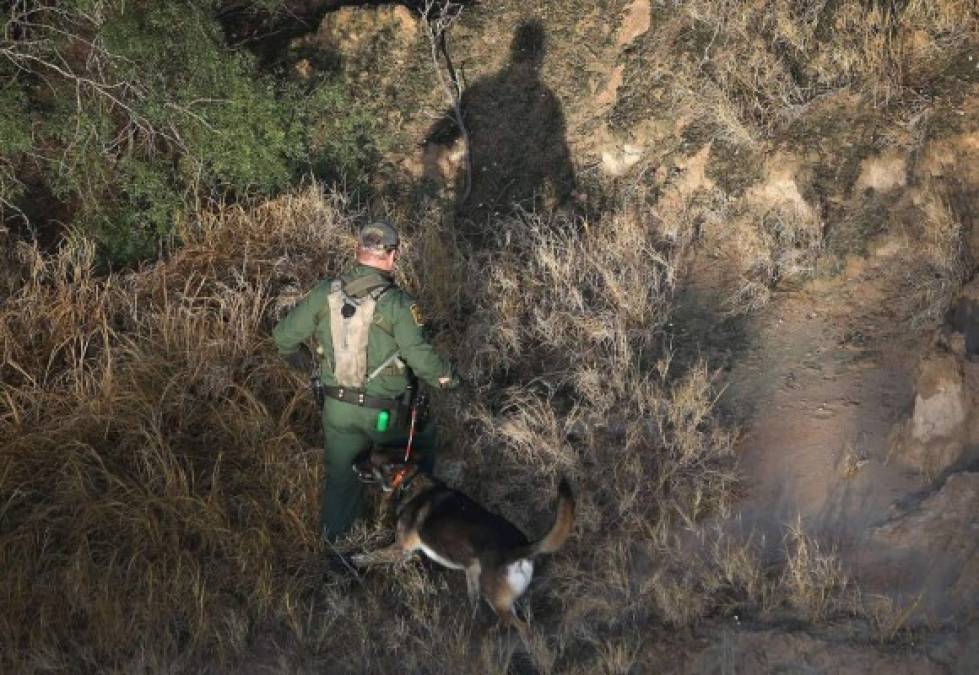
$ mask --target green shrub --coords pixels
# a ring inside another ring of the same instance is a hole
[[[0,159],[0,222],[6,219],[7,213],[14,200],[21,194],[23,185],[16,179],[12,158],[30,149],[31,143],[29,118],[26,112],[26,102],[21,92],[3,87],[0,91],[0,145],[3,149]]]
[[[8,59],[1,74],[15,84],[0,98],[0,135],[6,156],[20,158],[3,163],[9,175],[0,188],[0,198],[10,203],[18,196],[15,166],[46,186],[71,216],[69,224],[91,234],[99,243],[102,262],[115,266],[131,264],[154,254],[162,242],[173,236],[175,224],[196,205],[274,195],[307,175],[358,183],[376,158],[370,118],[350,103],[343,86],[326,75],[303,82],[261,72],[252,53],[228,45],[216,15],[216,0],[194,0],[187,2],[65,2],[60,7],[36,10],[28,30],[16,10],[10,10],[4,33]],[[262,2],[253,9],[266,11],[279,3]]]

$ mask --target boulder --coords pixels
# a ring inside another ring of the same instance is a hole
[[[973,421],[979,414],[979,391],[976,386],[977,379],[976,364],[966,362],[961,355],[949,350],[943,344],[939,344],[920,361],[914,374],[915,392],[913,409],[910,418],[899,423],[892,437],[891,460],[931,476],[939,476],[970,459],[979,441],[979,426]]]
[[[855,186],[857,191],[862,193],[868,189],[882,194],[904,186],[906,182],[907,167],[904,155],[899,152],[893,150],[874,156],[866,158],[861,162],[861,170]]]

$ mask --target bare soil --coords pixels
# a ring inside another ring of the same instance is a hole
[[[864,594],[880,594],[916,607],[917,617],[936,625],[974,612],[975,593],[964,591],[958,575],[930,576],[926,559],[947,553],[929,550],[929,542],[904,542],[895,548],[881,544],[882,528],[942,486],[922,475],[888,461],[894,425],[908,416],[914,399],[913,370],[930,339],[928,332],[907,330],[907,317],[899,316],[900,272],[888,255],[864,261],[852,261],[844,275],[810,283],[798,291],[779,294],[750,321],[751,344],[734,362],[721,404],[741,421],[744,431],[738,446],[746,493],[724,528],[743,537],[763,538],[765,551],[774,559],[784,553],[782,543],[789,527],[799,524],[827,550],[836,551],[846,571]],[[955,568],[975,566],[978,554],[974,545],[951,554]]]

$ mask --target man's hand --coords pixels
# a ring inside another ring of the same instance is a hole
[[[457,374],[451,376],[443,376],[438,378],[437,382],[441,390],[456,389],[463,383]]]
[[[307,373],[311,372],[315,366],[315,361],[309,347],[303,342],[295,352],[286,357],[287,362],[291,368]]]

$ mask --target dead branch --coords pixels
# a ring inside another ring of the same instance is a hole
[[[455,121],[459,129],[464,146],[465,178],[465,186],[459,204],[468,200],[472,187],[472,159],[470,135],[465,124],[462,108],[462,94],[464,87],[461,77],[455,69],[449,55],[446,35],[449,28],[460,16],[463,8],[463,4],[440,0],[426,0],[419,11],[424,20],[427,34],[430,43],[432,63],[440,84],[451,105]]]

